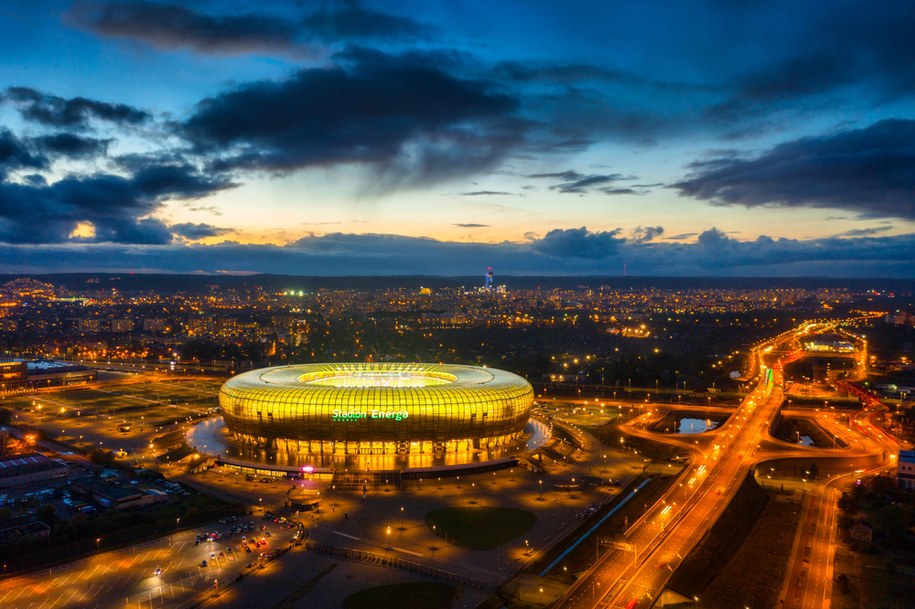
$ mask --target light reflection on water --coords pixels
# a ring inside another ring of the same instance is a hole
[[[692,434],[701,433],[717,428],[720,422],[709,419],[684,418],[679,421],[677,428],[677,434]]]

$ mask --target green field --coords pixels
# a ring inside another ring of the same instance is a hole
[[[139,384],[112,385],[108,388],[74,388],[55,392],[5,398],[2,403],[3,407],[34,412],[45,420],[63,419],[79,416],[109,417],[120,420],[132,420],[142,416],[148,420],[184,418],[189,415],[204,412],[217,405],[217,396],[220,384],[196,380],[184,382],[151,382]]]
[[[344,609],[377,609],[389,607],[396,607],[400,609],[448,609],[455,595],[455,589],[447,584],[432,582],[416,582],[412,583],[397,584],[367,589],[354,593],[344,600]]]
[[[503,545],[521,536],[537,522],[537,517],[532,513],[521,509],[493,507],[448,507],[434,510],[426,514],[425,519],[427,526],[438,536],[448,542],[459,547],[471,550],[491,550]]]

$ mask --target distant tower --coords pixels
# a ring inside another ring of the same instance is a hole
[[[487,271],[484,275],[484,289],[489,290],[493,289],[493,271],[491,266],[487,267]]]

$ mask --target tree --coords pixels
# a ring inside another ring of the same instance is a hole
[[[94,463],[105,465],[109,465],[113,464],[115,459],[112,451],[98,448],[90,452],[89,459]]]
[[[0,408],[0,425],[11,425],[13,417],[13,412],[6,408]]]
[[[849,497],[847,492],[842,492],[837,504],[838,508],[844,512],[848,510],[849,502]]]
[[[48,524],[52,524],[57,518],[57,512],[55,506],[52,504],[43,504],[39,509],[37,513],[38,518],[42,521]]]
[[[847,574],[841,574],[837,576],[836,581],[838,585],[839,590],[844,594],[848,593],[849,589],[849,580]]]

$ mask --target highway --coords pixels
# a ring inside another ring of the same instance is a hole
[[[591,606],[612,607],[650,607],[672,573],[722,513],[754,463],[752,456],[761,436],[768,434],[769,423],[781,404],[783,397],[777,383],[767,383],[763,374],[762,380],[719,431],[701,444],[692,444],[693,463],[681,476],[682,483],[672,487],[627,531],[625,541],[606,555],[588,572],[578,580],[554,607],[567,608]],[[638,428],[641,422],[639,416],[626,427],[627,433],[646,436],[651,433]]]
[[[796,346],[801,336],[836,326],[834,322],[806,324],[753,347],[760,377],[755,388],[722,427],[690,442],[645,430],[655,415],[647,413],[620,427],[627,434],[680,445],[692,451],[692,462],[675,484],[626,531],[625,538],[576,581],[553,606],[559,609],[588,607],[643,608],[652,606],[672,573],[718,519],[749,472],[759,463],[776,459],[832,456],[838,460],[853,459],[854,466],[879,467],[892,452],[883,445],[866,439],[891,441],[884,433],[872,428],[873,412],[853,418],[861,434],[842,433],[842,437],[858,435],[857,439],[849,438],[847,447],[823,450],[801,447],[772,439],[768,431],[784,400],[782,370],[784,361],[794,361],[803,355]],[[818,502],[810,506],[804,524],[814,536],[810,541],[809,567],[794,586],[804,599],[800,607],[822,607],[831,590],[831,566],[829,549],[834,541],[836,478],[831,485],[823,485]],[[765,366],[764,358],[783,345],[788,347],[770,369]],[[815,577],[820,583],[814,586],[802,585],[806,577]]]
[[[906,446],[879,428],[874,421],[887,408],[878,398],[854,385],[845,383],[843,388],[857,395],[862,400],[863,408],[850,417],[851,426],[843,426],[828,414],[818,416],[821,426],[850,443],[849,448],[858,455],[850,465],[859,469],[829,478],[814,485],[804,502],[800,526],[786,577],[779,598],[784,609],[822,609],[830,606],[834,576],[834,561],[838,511],[837,503],[843,487],[860,478],[890,471],[895,468],[898,451]]]

